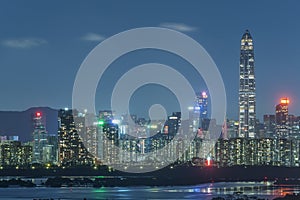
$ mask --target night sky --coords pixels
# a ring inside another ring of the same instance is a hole
[[[227,109],[227,117],[237,119],[238,114],[239,54],[240,40],[245,30],[249,29],[254,39],[257,95],[257,117],[261,119],[264,113],[275,113],[275,107],[281,96],[288,96],[291,100],[289,112],[300,116],[300,68],[298,59],[300,54],[300,2],[296,0],[292,1],[219,1],[215,0],[209,1],[154,1],[33,1],[18,1],[9,0],[0,2],[0,89],[1,93],[0,110],[25,110],[30,107],[47,106],[54,108],[71,107],[73,85],[77,71],[87,54],[100,42],[106,38],[125,30],[141,27],[168,27],[183,32],[197,41],[206,49],[217,65],[222,75],[225,84],[228,104]],[[147,50],[130,54],[115,61],[99,84],[96,97],[97,110],[108,108],[109,96],[114,83],[129,68],[136,65],[154,61],[170,65],[178,69],[189,78],[195,90],[200,91],[206,88],[201,77],[194,76],[187,63],[176,56],[163,52]],[[145,86],[135,93],[131,107],[133,112],[142,115],[146,115],[144,109],[154,103],[160,103],[165,104],[169,111],[176,110],[177,101],[166,101],[172,94],[155,85],[151,87]]]

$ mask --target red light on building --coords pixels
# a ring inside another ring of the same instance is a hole
[[[280,100],[281,105],[282,104],[289,104],[290,102],[288,98],[286,97],[282,98]]]
[[[39,117],[41,116],[41,113],[40,112],[36,112],[36,116]]]
[[[212,166],[212,159],[209,157],[208,156],[205,162],[205,165],[208,166]]]

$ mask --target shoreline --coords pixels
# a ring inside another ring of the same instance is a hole
[[[300,185],[300,167],[295,167],[291,168],[285,167],[257,166],[239,166],[219,168],[217,167],[195,167],[179,166],[171,168],[167,167],[156,171],[145,173],[138,173],[136,174],[123,172],[115,170],[108,170],[104,167],[96,169],[84,167],[71,168],[41,169],[18,169],[0,170],[0,178],[4,181],[14,177],[22,179],[47,179],[49,186],[50,185],[91,185],[96,187],[109,186],[176,186],[195,185],[208,183],[223,182],[274,182],[274,184]],[[20,183],[24,185],[29,183]]]

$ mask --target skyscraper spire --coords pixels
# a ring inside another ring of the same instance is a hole
[[[246,30],[242,37],[241,41],[240,58],[240,65],[239,69],[240,73],[239,94],[239,137],[254,138],[255,136],[256,111],[256,99],[255,84],[254,61],[254,55],[253,40],[250,34],[249,30]]]

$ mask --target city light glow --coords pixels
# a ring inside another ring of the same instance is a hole
[[[208,156],[206,162],[207,162],[207,166],[211,166],[212,162],[211,164],[211,160],[210,156]]]
[[[200,110],[200,106],[195,106],[194,109],[195,110],[199,111]]]
[[[98,125],[103,126],[104,125],[104,121],[103,120],[99,120],[98,123]]]
[[[114,124],[120,124],[120,120],[116,119],[113,119],[112,122]]]
[[[156,129],[159,127],[156,125],[151,124],[153,125],[148,125],[147,128]]]
[[[289,104],[290,102],[289,98],[285,97],[283,98],[281,98],[280,101],[281,104]]]

